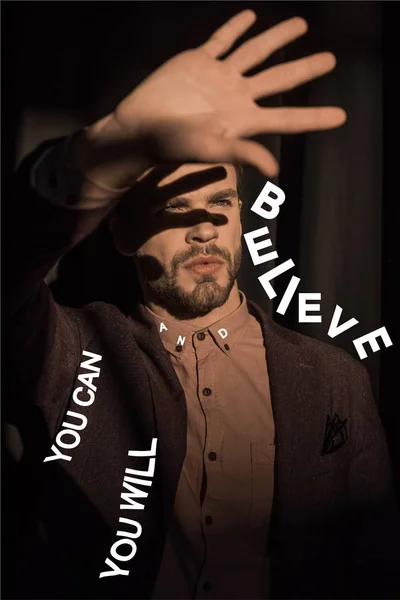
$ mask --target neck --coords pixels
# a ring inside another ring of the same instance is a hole
[[[237,281],[235,281],[228,298],[226,302],[221,306],[211,310],[207,314],[198,316],[182,315],[176,311],[159,303],[155,300],[144,297],[144,304],[154,313],[161,318],[168,320],[177,320],[195,328],[202,328],[207,327],[220,320],[238,308],[241,303],[241,299],[238,287]]]

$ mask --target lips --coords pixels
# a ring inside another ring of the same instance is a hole
[[[188,263],[187,267],[190,268],[197,265],[214,264],[222,264],[222,261],[218,258],[214,256],[199,256],[194,259]]]

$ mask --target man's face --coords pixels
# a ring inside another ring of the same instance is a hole
[[[181,318],[188,318],[206,314],[213,309],[225,304],[235,283],[242,257],[241,238],[240,201],[238,197],[236,171],[232,165],[223,165],[228,175],[222,180],[204,185],[193,192],[163,195],[170,184],[175,184],[175,190],[179,192],[179,181],[188,176],[204,176],[200,173],[209,169],[211,165],[182,165],[160,182],[155,193],[133,200],[138,204],[130,214],[132,225],[129,231],[129,224],[126,220],[120,227],[113,230],[115,243],[120,252],[134,256],[146,299],[169,310]]]

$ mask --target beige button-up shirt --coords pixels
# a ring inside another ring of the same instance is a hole
[[[187,430],[187,449],[175,500],[173,521],[170,527],[158,576],[153,592],[153,598],[184,598],[253,599],[268,598],[269,576],[267,546],[268,530],[273,494],[274,442],[274,424],[263,335],[258,321],[249,313],[245,296],[241,291],[241,304],[235,311],[209,327],[199,330],[179,321],[162,319],[148,309],[150,315],[157,324],[162,341],[169,354],[186,396],[188,421]]]

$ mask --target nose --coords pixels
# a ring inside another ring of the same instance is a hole
[[[217,228],[208,216],[199,222],[194,225],[188,229],[186,236],[186,242],[190,244],[197,243],[205,243],[209,242],[218,238],[218,232]]]

